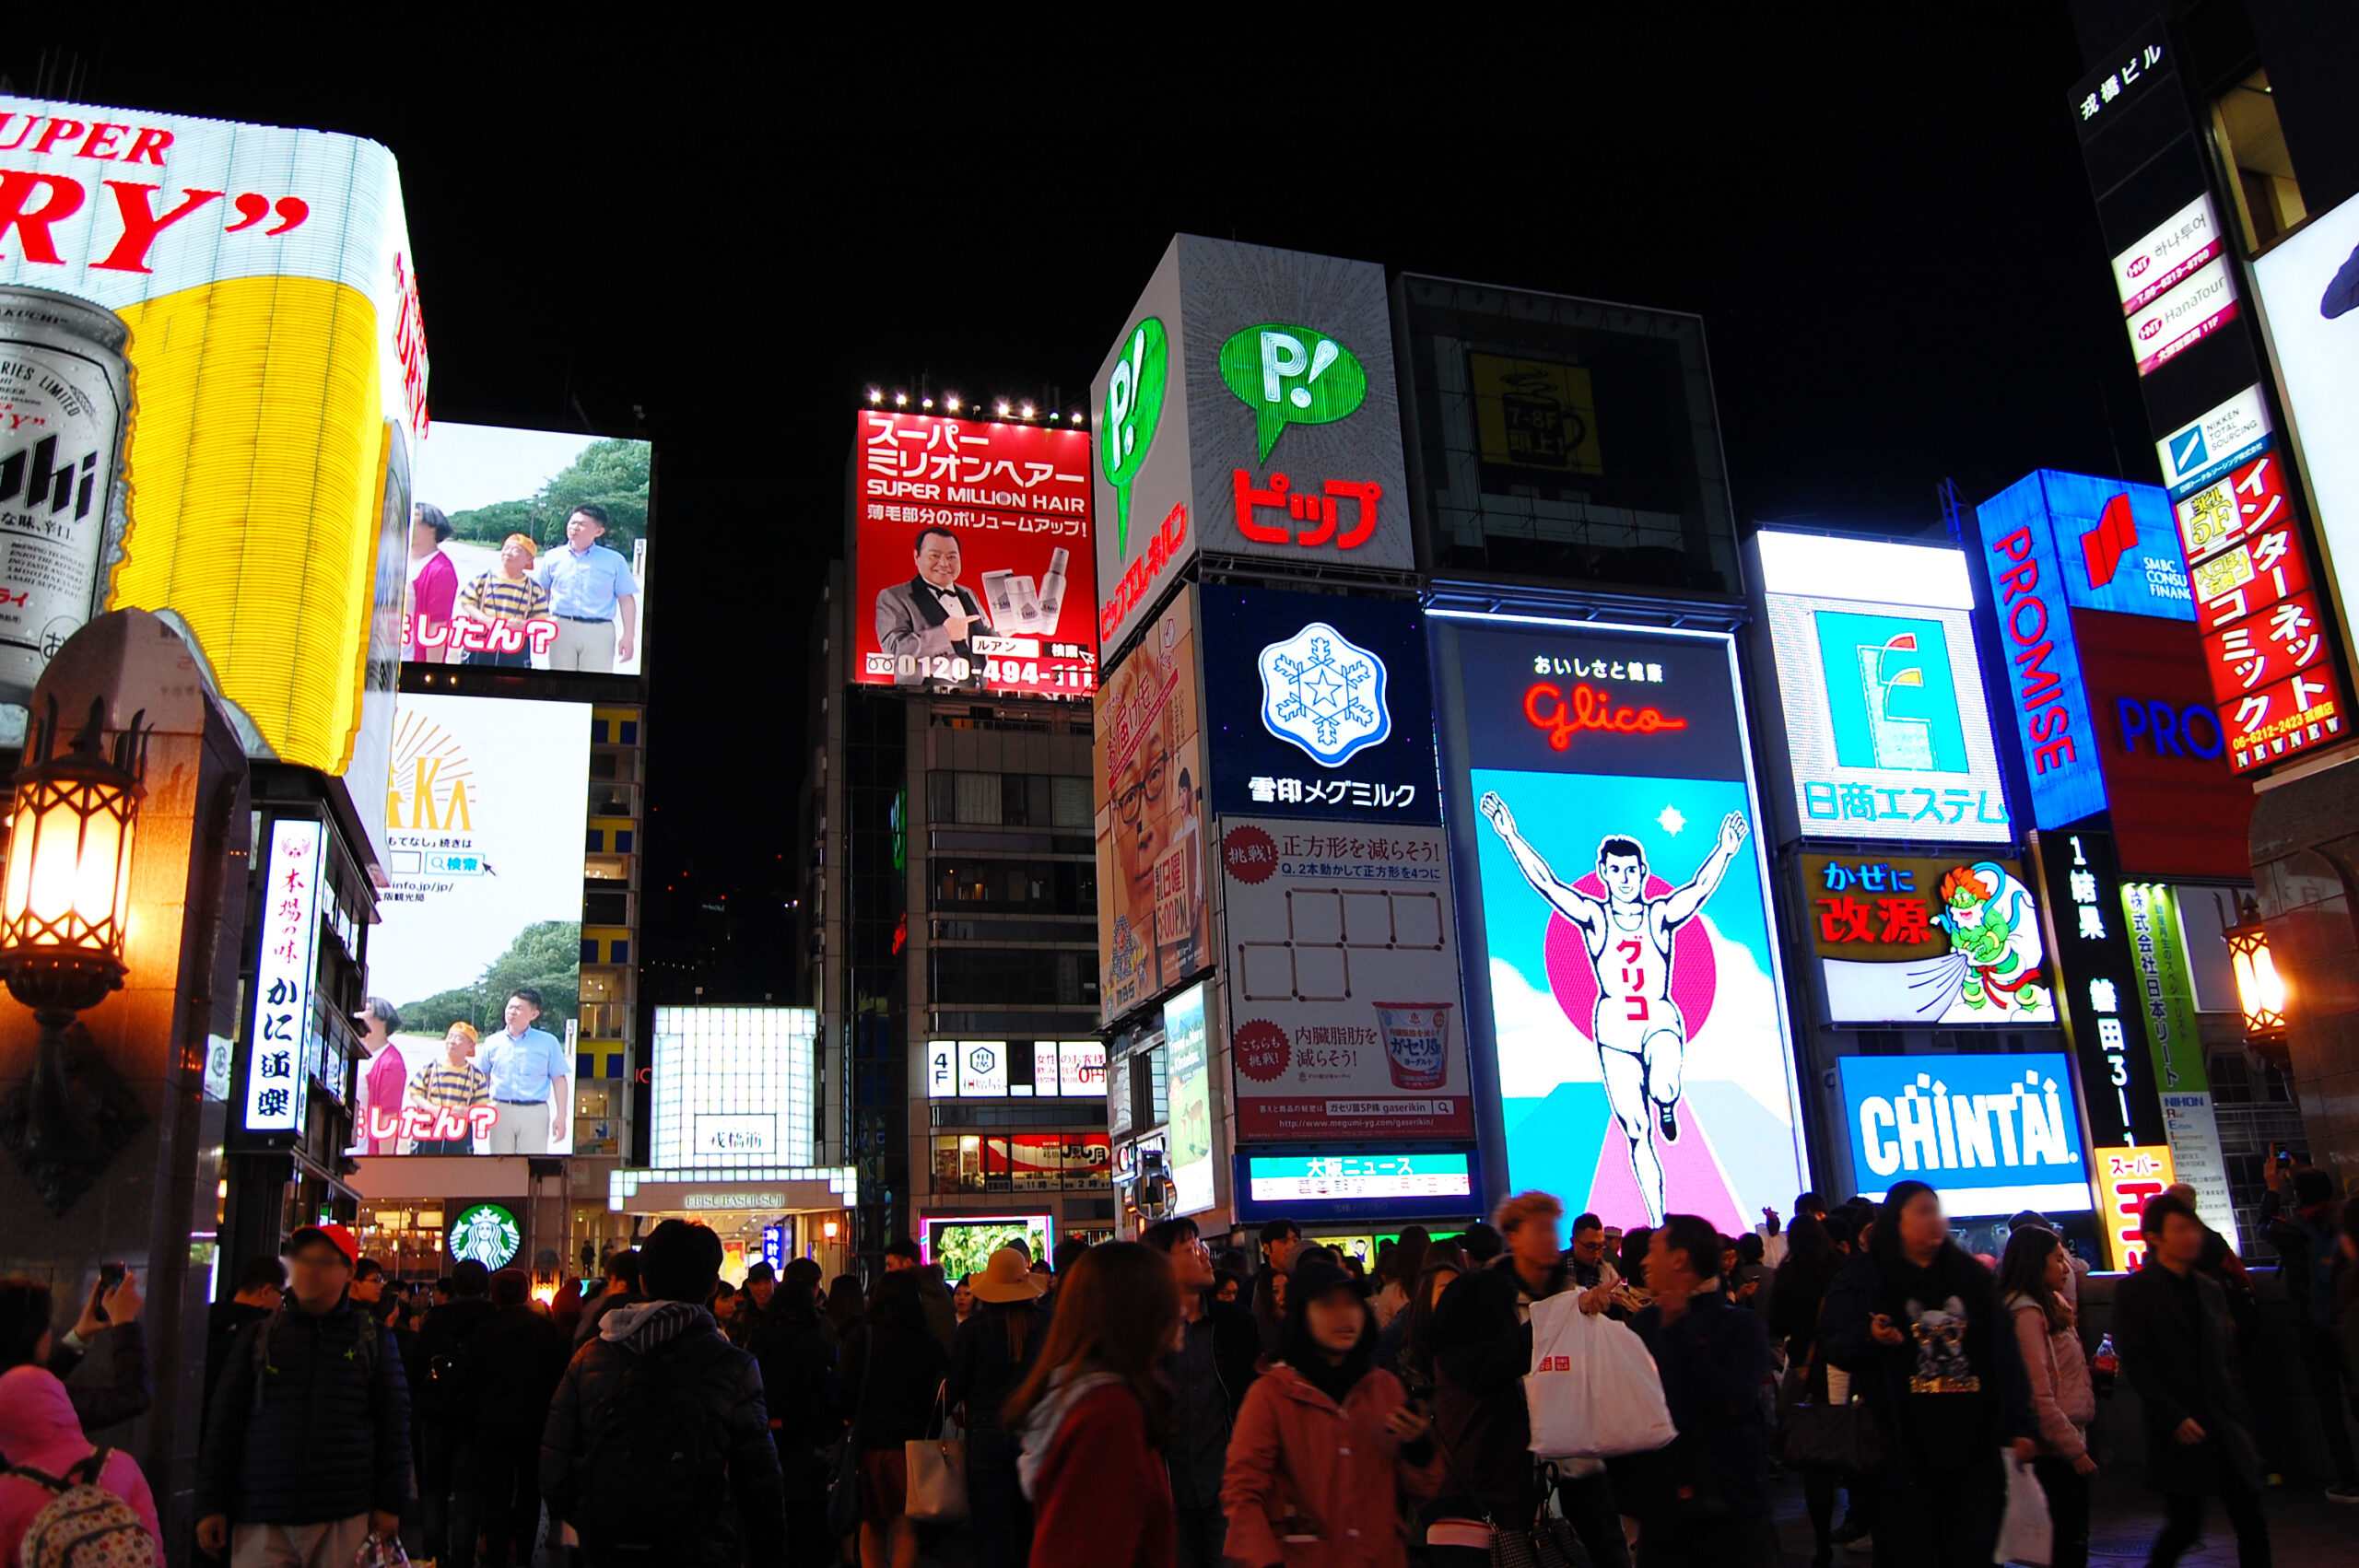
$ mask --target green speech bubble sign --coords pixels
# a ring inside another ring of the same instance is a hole
[[[1265,323],[1242,330],[1224,342],[1218,357],[1222,380],[1257,415],[1258,461],[1265,462],[1287,423],[1322,424],[1343,419],[1358,409],[1366,398],[1368,378],[1357,357],[1341,343],[1313,329],[1284,323]]]
[[[1117,559],[1125,558],[1132,488],[1157,429],[1168,380],[1168,349],[1166,330],[1158,318],[1147,317],[1137,323],[1109,376],[1097,446],[1103,471],[1117,496]]]

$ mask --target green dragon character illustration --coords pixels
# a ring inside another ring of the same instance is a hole
[[[1961,989],[1962,1000],[1972,1009],[2037,1011],[2047,1000],[2047,990],[2038,983],[2044,949],[2029,893],[1998,863],[1988,861],[1951,869],[1939,887],[1942,911],[1935,919],[1952,937],[1953,950],[1968,963]]]

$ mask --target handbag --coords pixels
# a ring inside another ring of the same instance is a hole
[[[1783,1410],[1778,1441],[1784,1464],[1796,1469],[1827,1470],[1856,1476],[1873,1475],[1883,1467],[1885,1445],[1882,1428],[1872,1408],[1864,1400],[1853,1399],[1844,1402],[1800,1400]]]
[[[1493,1568],[1592,1568],[1592,1561],[1566,1520],[1548,1513],[1546,1500],[1555,1490],[1555,1466],[1543,1467],[1549,1481],[1529,1528],[1503,1527],[1460,1469],[1437,1421],[1428,1430],[1455,1483],[1482,1513],[1482,1522],[1489,1537],[1489,1551]]]
[[[938,1388],[933,1425],[936,1435],[905,1442],[906,1482],[905,1514],[913,1520],[933,1523],[959,1522],[970,1516],[966,1474],[966,1445],[944,1406],[946,1384]]]
[[[842,1437],[827,1503],[827,1526],[832,1538],[839,1540],[855,1533],[859,1524],[859,1457],[858,1428],[869,1391],[873,1361],[873,1333],[863,1330],[863,1348],[862,1386],[851,1429]]]

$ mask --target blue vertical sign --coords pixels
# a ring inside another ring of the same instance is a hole
[[[2009,694],[2008,707],[2029,781],[2035,821],[2042,828],[2060,827],[2105,810],[2107,804],[2092,715],[2071,625],[2068,579],[2058,552],[2042,473],[2035,473],[1977,508],[1981,539],[1980,565],[1989,585]]]

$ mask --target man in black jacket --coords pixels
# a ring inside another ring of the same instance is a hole
[[[1779,1540],[1765,1484],[1767,1454],[1757,1398],[1772,1369],[1768,1335],[1760,1315],[1736,1306],[1722,1288],[1722,1240],[1709,1221],[1674,1213],[1650,1237],[1646,1276],[1655,1302],[1627,1320],[1655,1359],[1678,1442],[1664,1453],[1670,1462],[1669,1485],[1650,1492],[1640,1507],[1648,1568],[1774,1568],[1779,1558]],[[1717,1500],[1699,1519],[1696,1504],[1704,1495]]]
[[[474,1536],[471,1523],[461,1527],[459,1542],[450,1539],[458,1505],[459,1462],[468,1428],[458,1400],[458,1368],[465,1341],[495,1311],[487,1297],[488,1271],[479,1260],[466,1259],[456,1264],[448,1281],[452,1299],[432,1306],[417,1330],[422,1375],[413,1381],[417,1421],[420,1428],[418,1457],[424,1552],[433,1562],[462,1565],[472,1557]]]
[[[626,1305],[643,1305],[648,1299],[640,1291],[640,1256],[637,1248],[620,1250],[609,1256],[604,1266],[604,1287],[601,1294],[584,1305],[571,1339],[575,1350],[591,1341],[597,1334],[600,1323],[606,1313]]]
[[[589,1568],[660,1563],[671,1568],[729,1568],[785,1562],[787,1549],[780,1470],[757,1366],[751,1355],[728,1344],[704,1305],[716,1292],[723,1248],[715,1232],[667,1219],[640,1248],[640,1283],[652,1299],[644,1305],[616,1307],[603,1316],[597,1339],[568,1366],[543,1429],[541,1482],[554,1515],[576,1525]]]
[[[370,1535],[393,1538],[410,1492],[409,1399],[397,1348],[381,1324],[347,1296],[358,1246],[343,1224],[301,1226],[288,1240],[292,1283],[287,1303],[268,1318],[240,1331],[225,1359],[200,1459],[197,1485],[198,1543],[217,1556],[234,1543],[236,1561],[319,1568],[346,1568]]]
[[[1175,1390],[1174,1430],[1166,1453],[1178,1527],[1177,1568],[1220,1568],[1226,1528],[1221,1492],[1226,1454],[1236,1414],[1255,1375],[1261,1348],[1260,1333],[1250,1315],[1242,1308],[1213,1299],[1215,1281],[1210,1256],[1193,1219],[1166,1220],[1149,1228],[1142,1238],[1147,1246],[1168,1257],[1177,1277],[1183,1323],[1180,1352],[1167,1363]]]
[[[511,1561],[530,1564],[540,1515],[537,1451],[553,1394],[570,1356],[564,1332],[530,1298],[530,1275],[521,1269],[506,1269],[489,1277],[490,1314],[466,1336],[458,1354],[455,1396],[466,1438],[453,1471],[457,1492],[451,1568],[466,1568],[478,1530],[487,1543],[484,1568],[508,1568]]]
[[[2207,1230],[2185,1200],[2165,1192],[2148,1201],[2142,1220],[2148,1263],[2117,1286],[2113,1328],[2123,1374],[2139,1395],[2145,1423],[2148,1484],[2164,1494],[2167,1523],[2152,1547],[2148,1563],[2168,1568],[2193,1543],[2201,1530],[2204,1492],[2218,1492],[2235,1527],[2240,1568],[2269,1568],[2272,1553],[2259,1490],[2260,1469],[2244,1396],[2234,1373],[2233,1333],[2224,1293],[2197,1270]]]

